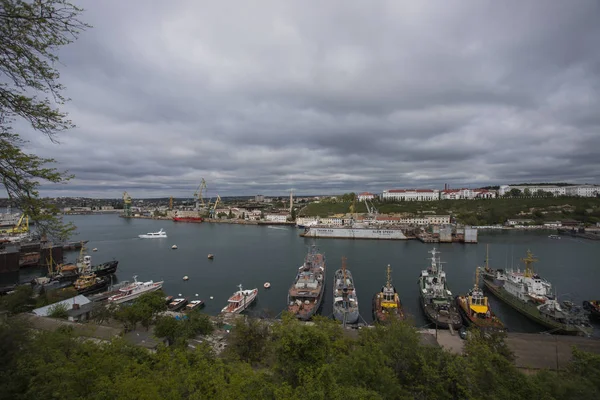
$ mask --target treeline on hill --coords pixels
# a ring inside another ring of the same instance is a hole
[[[573,360],[566,371],[560,373],[543,371],[529,376],[517,370],[501,338],[496,336],[485,337],[474,332],[466,344],[466,356],[455,355],[436,347],[421,344],[419,334],[405,322],[359,330],[356,338],[349,338],[339,324],[329,319],[317,318],[314,325],[302,324],[292,317],[285,315],[282,321],[271,325],[261,320],[238,321],[233,328],[228,348],[218,357],[205,344],[194,349],[184,346],[161,347],[155,354],[128,344],[120,338],[107,343],[77,340],[69,329],[52,332],[32,332],[19,319],[0,325],[0,399],[20,400],[53,399],[262,399],[451,399],[594,399],[600,397],[600,356],[574,350]]]
[[[442,200],[426,202],[411,201],[393,202],[375,202],[375,206],[381,214],[402,213],[417,215],[432,213],[439,214],[450,214],[460,222],[469,225],[485,225],[502,224],[511,218],[532,219],[534,224],[540,224],[546,221],[552,221],[570,219],[585,223],[595,224],[600,221],[600,198],[572,197],[523,197],[521,198],[504,198],[480,200]],[[317,216],[324,217],[329,215],[349,213],[353,201],[335,201],[330,198],[316,203],[312,203],[301,210],[300,216]],[[356,201],[355,206],[357,213],[367,213],[365,203]]]

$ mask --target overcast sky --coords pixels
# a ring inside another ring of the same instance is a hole
[[[454,187],[539,181],[600,182],[600,1],[585,1],[372,1],[196,1],[78,1],[87,10],[82,18],[94,27],[61,52],[61,78],[72,101],[64,108],[78,127],[60,136],[60,145],[53,145],[43,136],[22,130],[32,152],[57,159],[59,167],[77,175],[69,185],[43,186],[42,195],[59,196],[120,197],[125,189],[134,198],[162,196],[191,197],[204,176],[211,195],[284,195],[289,187],[301,194],[313,194],[415,187],[442,188],[445,182]]]

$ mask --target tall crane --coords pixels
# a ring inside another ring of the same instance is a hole
[[[202,194],[202,190],[206,194],[207,187],[206,182],[204,178],[202,178],[200,184],[198,188],[194,194],[194,198],[196,199],[196,203],[195,207],[197,211],[201,208],[205,208],[206,207]]]
[[[215,217],[216,209],[218,205],[218,204],[221,200],[220,196],[218,195],[217,194],[217,198],[214,204],[209,210],[209,214],[210,218],[214,218]]]
[[[171,196],[169,200],[169,209],[172,210],[173,208],[173,197]]]
[[[369,202],[365,197],[364,202],[366,206],[367,210],[367,211],[369,215],[376,215],[378,214],[378,210],[375,207],[372,202]]]
[[[126,217],[131,217],[132,213],[131,209],[132,199],[126,191],[123,194],[124,210],[123,215]]]

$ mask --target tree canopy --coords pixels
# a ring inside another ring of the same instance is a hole
[[[57,53],[59,48],[73,42],[88,25],[79,20],[82,10],[65,0],[0,0],[0,87],[0,178],[10,200],[34,221],[41,232],[64,239],[73,228],[69,225],[65,225],[55,216],[57,209],[39,197],[40,180],[55,183],[64,183],[72,177],[68,174],[53,167],[54,160],[40,157],[24,152],[22,148],[25,143],[20,132],[15,131],[14,124],[19,121],[24,121],[34,130],[47,136],[49,140],[56,143],[58,134],[75,126],[59,108],[67,101],[56,65],[59,61]]]

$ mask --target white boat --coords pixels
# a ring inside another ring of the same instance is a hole
[[[108,301],[117,304],[129,301],[134,299],[142,295],[142,294],[152,292],[161,289],[164,281],[156,282],[151,281],[145,282],[137,282],[137,276],[134,276],[134,282],[129,285],[119,289],[119,293],[108,298]]]
[[[256,288],[249,290],[243,290],[241,283],[238,287],[239,287],[239,291],[236,291],[228,300],[228,305],[222,309],[222,313],[240,313],[250,306],[256,298],[258,294],[258,289]]]
[[[549,238],[554,239],[560,239],[562,238],[558,235],[557,235],[552,234],[548,236]]]
[[[162,228],[157,232],[150,232],[145,234],[139,235],[138,234],[139,238],[149,238],[147,239],[154,238],[167,238],[167,236],[166,232],[164,232]]]

